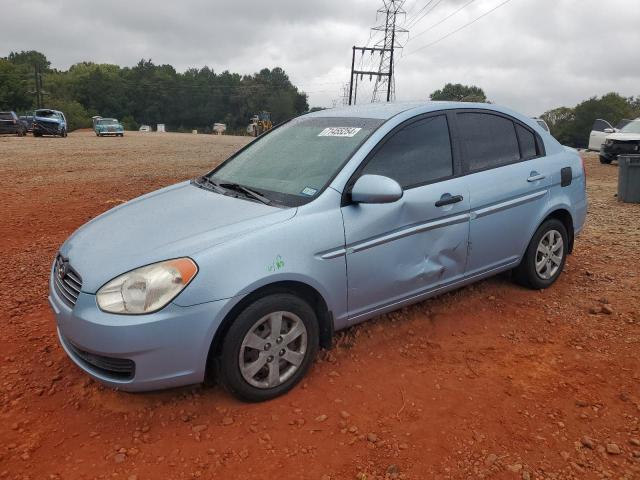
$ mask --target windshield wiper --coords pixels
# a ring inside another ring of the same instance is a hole
[[[224,188],[223,188],[215,182],[210,179],[210,178],[206,176],[203,176],[196,178],[195,182],[202,186],[208,186],[214,191],[221,194],[225,194],[226,192]]]
[[[225,189],[232,190],[244,193],[245,195],[255,199],[269,206],[272,202],[271,200],[252,189],[236,183],[220,183],[218,184],[210,180],[214,184]]]

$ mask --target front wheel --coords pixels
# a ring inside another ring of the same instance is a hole
[[[538,228],[531,241],[520,264],[515,270],[515,278],[517,282],[524,286],[535,289],[543,289],[549,287],[556,281],[563,269],[568,251],[568,235],[564,224],[556,219],[548,219]]]
[[[234,395],[242,400],[254,402],[272,399],[287,392],[297,384],[305,374],[315,358],[318,348],[319,338],[317,316],[307,302],[292,294],[283,293],[262,297],[251,304],[236,317],[223,340],[222,351],[218,360],[218,372],[223,385]]]
[[[602,155],[599,155],[599,159],[601,164],[611,164],[612,162],[612,160],[611,159],[606,157]]]

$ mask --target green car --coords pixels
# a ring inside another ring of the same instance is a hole
[[[100,118],[95,121],[94,128],[96,135],[100,137],[109,135],[122,137],[124,134],[124,128],[122,124],[116,119],[112,118]]]

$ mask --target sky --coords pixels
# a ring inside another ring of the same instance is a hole
[[[11,51],[38,50],[46,55],[54,67],[63,70],[80,61],[133,66],[142,58],[173,65],[178,71],[207,65],[215,70],[251,74],[265,67],[282,67],[296,86],[309,95],[309,105],[327,107],[342,103],[343,87],[349,80],[352,46],[375,45],[382,37],[369,29],[384,22],[378,11],[384,0],[272,0],[268,2],[217,0],[148,1],[42,0],[0,0],[2,19],[0,31],[0,58]],[[638,48],[640,44],[640,0],[419,0],[417,0],[406,0],[397,23],[410,31],[399,35],[395,67],[396,100],[427,100],[430,93],[449,82],[476,85],[483,88],[489,100],[533,116],[559,106],[572,106],[587,98],[615,91],[625,96],[640,96],[640,66]],[[358,92],[358,103],[370,101],[373,83],[365,76]],[[380,58],[365,56],[356,63],[367,69],[376,69]]]

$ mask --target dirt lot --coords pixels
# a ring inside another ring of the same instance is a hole
[[[501,276],[379,318],[337,335],[335,349],[323,353],[303,384],[284,397],[265,404],[241,404],[217,387],[196,387],[146,394],[129,394],[112,391],[91,380],[70,362],[56,340],[53,316],[47,304],[47,271],[60,243],[81,224],[124,200],[203,172],[245,143],[245,138],[171,134],[129,134],[124,138],[98,138],[88,133],[74,133],[66,139],[0,137],[1,218],[0,243],[5,273],[0,279],[0,479],[173,479],[210,478],[239,479],[288,478],[321,480],[392,478],[421,479],[541,479],[640,478],[640,205],[618,204],[615,198],[617,166],[601,166],[593,154],[586,157],[590,203],[588,225],[556,286],[543,292],[524,290]]]

